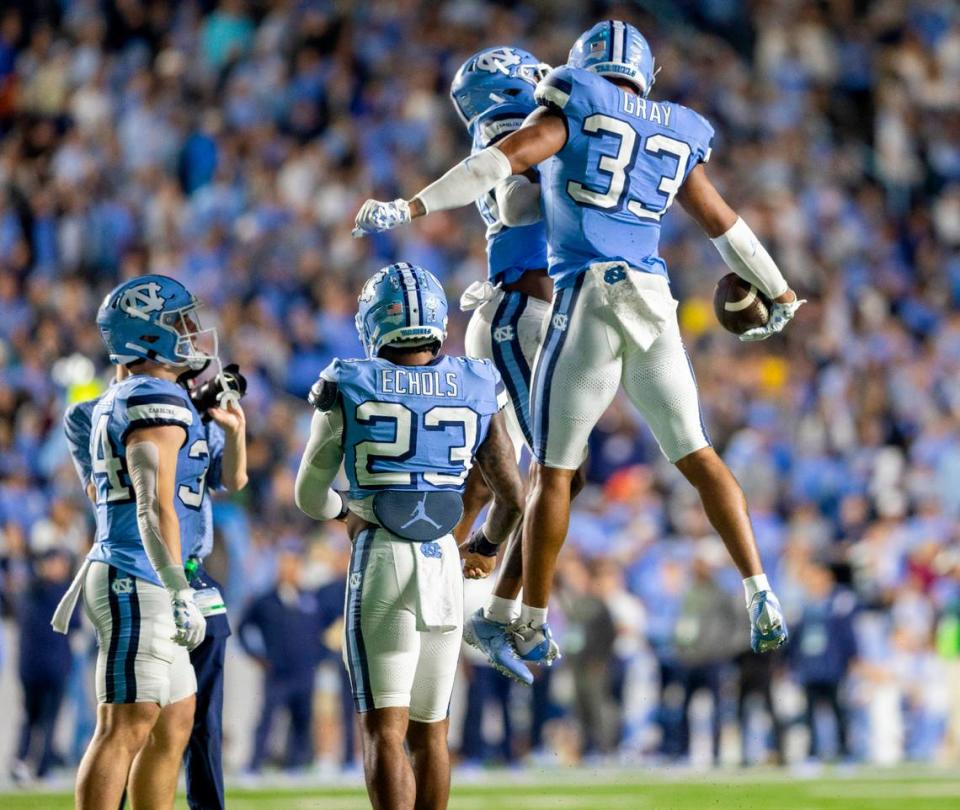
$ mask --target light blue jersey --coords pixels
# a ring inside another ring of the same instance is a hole
[[[204,506],[210,453],[206,429],[186,392],[175,383],[143,375],[135,375],[115,384],[99,399],[91,414],[90,458],[97,505],[97,537],[88,559],[108,563],[123,572],[160,585],[160,581],[145,552],[136,518],[136,504],[127,464],[125,441],[130,432],[142,428],[169,425],[181,426],[187,432],[178,457],[174,502],[180,526],[182,555],[185,560],[204,533]]]
[[[65,411],[63,423],[64,431],[73,463],[84,488],[91,482],[92,470],[90,451],[91,418],[95,405],[99,402],[98,398],[71,404]]]
[[[493,283],[514,283],[528,270],[545,269],[547,265],[546,231],[542,220],[530,225],[514,227],[508,227],[501,222],[495,196],[491,190],[477,201],[477,206],[487,227],[488,278]],[[470,125],[470,132],[473,138],[472,153],[476,153],[496,143],[520,127],[525,119],[535,108],[535,104],[512,100],[491,107],[479,115]]]
[[[506,403],[506,394],[500,376],[490,361],[444,356],[440,356],[427,366],[400,366],[379,358],[360,360],[336,360],[320,374],[323,380],[336,384],[344,423],[344,465],[350,483],[350,498],[363,498],[384,490],[453,491],[462,493],[475,453],[487,435],[491,417]]]
[[[589,264],[619,259],[642,271],[667,276],[667,265],[658,254],[661,219],[694,166],[709,159],[714,129],[698,113],[673,102],[651,100],[629,92],[588,70],[562,66],[551,71],[538,85],[535,95],[538,102],[564,115],[569,136],[563,149],[539,166],[549,251],[549,270],[557,289],[568,288]]]
[[[224,444],[224,431],[217,424],[211,421],[204,426],[207,436],[209,455],[209,465],[206,476],[206,487],[208,491],[218,491],[224,488],[222,481],[222,467]],[[212,551],[214,539],[212,498],[205,497],[202,504],[203,526],[202,534],[198,539],[196,546],[189,552],[203,561]]]
[[[85,486],[92,480],[92,466],[90,452],[91,416],[99,398],[69,405],[64,416],[64,429],[73,462],[81,482]],[[215,491],[222,488],[222,460],[224,444],[224,435],[222,429],[212,421],[205,425],[209,452],[209,466],[206,476],[206,489]],[[212,551],[213,537],[212,503],[210,498],[204,498],[202,507],[203,519],[203,535],[199,538],[181,537],[181,544],[193,555],[203,559]]]

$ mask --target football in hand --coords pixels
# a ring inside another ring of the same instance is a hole
[[[720,279],[716,287],[714,297],[714,310],[719,323],[730,332],[740,335],[752,328],[762,326],[766,323],[769,317],[771,302],[769,298],[754,286],[733,273],[729,273]]]

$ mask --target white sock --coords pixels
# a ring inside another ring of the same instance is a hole
[[[484,618],[503,624],[509,624],[514,620],[516,613],[516,600],[502,598],[495,595],[491,595],[483,611]]]
[[[754,596],[759,592],[771,590],[766,574],[761,574],[743,579],[743,583],[747,606],[748,608]]]
[[[524,603],[521,604],[520,621],[522,625],[529,625],[534,628],[538,628],[547,622],[548,608],[535,608]]]

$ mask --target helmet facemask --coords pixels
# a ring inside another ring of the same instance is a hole
[[[176,334],[175,355],[181,362],[176,365],[188,367],[187,376],[199,376],[209,365],[214,365],[214,377],[218,378],[221,384],[221,392],[218,397],[218,405],[225,408],[231,402],[239,402],[240,396],[225,380],[222,363],[219,357],[219,344],[218,333],[216,327],[202,328],[199,313],[202,305],[196,299],[189,306],[161,314],[159,324],[165,328],[172,329]]]
[[[215,327],[203,329],[200,322],[199,312],[201,305],[196,301],[185,307],[164,313],[160,316],[159,323],[162,327],[169,329],[176,334],[174,365],[185,366],[193,370],[201,369],[212,361],[219,362],[218,349],[218,335]]]

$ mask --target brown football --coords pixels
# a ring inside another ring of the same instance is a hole
[[[714,311],[719,322],[726,330],[739,335],[754,327],[762,326],[768,321],[771,302],[766,295],[734,273],[729,273],[718,281],[714,296]]]

